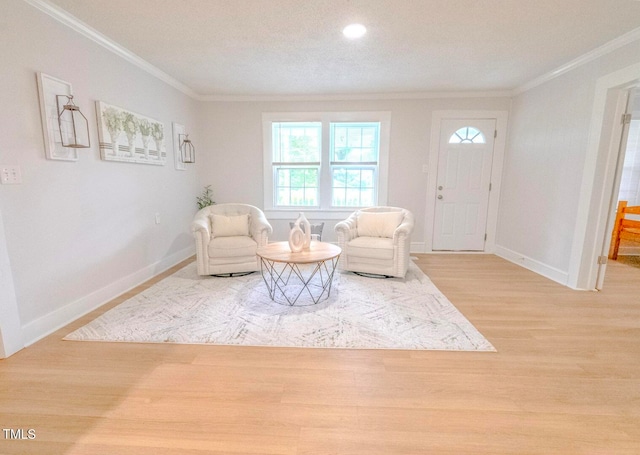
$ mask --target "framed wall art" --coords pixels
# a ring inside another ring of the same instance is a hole
[[[180,150],[180,136],[185,136],[185,126],[174,122],[172,123],[173,129],[173,146],[175,166],[175,170],[186,170],[186,165],[182,159],[182,154]]]
[[[97,100],[96,104],[99,138],[99,145],[102,159],[108,161],[117,161],[159,165],[164,165],[167,159],[165,141],[164,123],[156,120]]]
[[[44,139],[45,153],[47,159],[69,161],[78,161],[78,149],[63,146],[62,143],[58,118],[58,112],[57,95],[64,95],[68,96],[73,95],[71,84],[38,71],[37,76],[37,80],[40,103],[40,108]]]

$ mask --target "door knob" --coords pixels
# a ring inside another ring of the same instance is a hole
[[[437,198],[439,199],[443,199],[443,196],[442,195],[438,195]]]
[[[443,188],[443,186],[438,186],[438,190],[442,190]]]

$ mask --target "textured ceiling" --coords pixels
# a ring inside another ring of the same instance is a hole
[[[49,0],[53,3],[202,95],[241,95],[252,96],[372,94],[448,91],[486,91],[514,89],[621,35],[640,27],[640,1],[626,0],[262,0]],[[362,22],[369,31],[360,41],[349,41],[341,35],[342,28],[352,22]]]

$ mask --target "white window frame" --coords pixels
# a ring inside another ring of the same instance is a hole
[[[319,122],[285,122],[288,123],[296,123],[300,129],[300,125],[319,125],[314,127],[319,129],[319,136],[318,138],[320,145],[318,160],[312,161],[283,161],[280,155],[280,161],[272,161],[272,175],[274,179],[274,190],[277,186],[277,171],[284,169],[313,169],[317,170],[317,198],[318,204],[312,205],[299,205],[280,206],[278,207],[288,210],[294,210],[302,208],[306,209],[309,208],[319,208],[320,192],[320,171],[322,148],[322,131],[323,125]],[[272,122],[272,138],[271,145],[275,146],[276,141],[273,140],[273,123],[284,123],[282,122]],[[274,146],[271,155],[273,160],[273,154]],[[276,198],[274,193],[274,202]],[[305,185],[305,193],[307,188]]]
[[[270,112],[262,114],[263,130],[263,171],[264,207],[266,215],[273,219],[290,219],[293,213],[303,211],[310,214],[316,218],[329,219],[343,219],[347,213],[352,212],[359,207],[346,207],[342,208],[332,207],[330,145],[330,124],[340,122],[378,122],[380,126],[376,205],[387,205],[389,156],[390,130],[391,113],[386,111],[362,111],[358,112]],[[319,182],[320,189],[319,199],[320,203],[318,207],[310,207],[302,206],[283,208],[274,206],[274,175],[272,161],[272,126],[273,122],[322,122],[320,177]]]

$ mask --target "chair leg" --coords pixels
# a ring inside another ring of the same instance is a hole
[[[611,247],[611,251],[609,255],[609,258],[613,260],[617,260],[620,241],[619,233],[616,233],[615,238],[612,243]]]
[[[612,234],[609,255],[609,259],[616,260],[618,255],[618,251],[620,242],[620,236],[621,224],[624,217],[624,210],[627,205],[627,201],[619,201],[617,208],[616,217]]]

